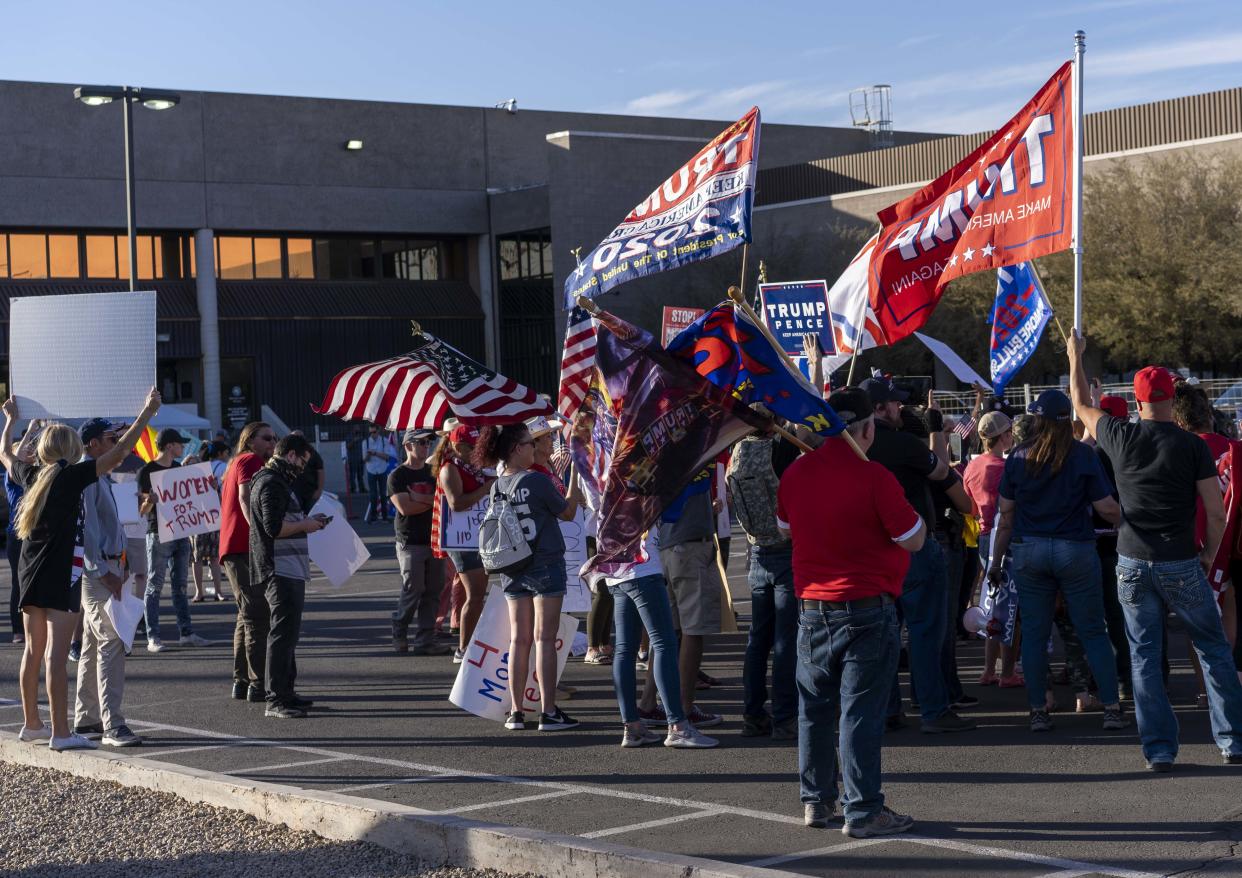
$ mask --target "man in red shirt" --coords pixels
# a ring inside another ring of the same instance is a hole
[[[262,589],[252,589],[249,567],[249,496],[251,480],[272,455],[276,442],[275,434],[269,423],[251,422],[242,429],[234,456],[226,470],[221,489],[221,527],[219,539],[220,560],[237,602],[237,618],[234,634],[234,666],[232,699],[265,702],[265,652],[270,619],[270,610]]]
[[[906,832],[914,821],[887,808],[881,790],[881,745],[888,699],[897,668],[899,640],[895,600],[900,597],[911,554],[922,548],[927,530],[893,474],[881,464],[861,459],[841,435],[791,464],[781,477],[777,507],[778,525],[790,532],[793,548],[794,587],[800,611],[797,680],[799,695],[799,770],[805,825],[825,828],[837,797],[834,727],[840,710],[841,771],[845,788],[843,833],[856,839]],[[856,387],[835,391],[828,400],[864,454],[875,438],[875,422],[869,395]]]

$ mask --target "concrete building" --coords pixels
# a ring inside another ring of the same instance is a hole
[[[166,112],[134,111],[139,288],[158,291],[158,382],[168,401],[193,404],[214,424],[245,421],[266,404],[288,424],[341,436],[341,422],[311,415],[331,377],[346,366],[394,355],[409,347],[409,320],[538,390],[554,393],[564,317],[558,306],[573,247],[592,248],[634,205],[726,123],[673,119],[190,92],[183,92],[180,105]],[[128,275],[121,111],[115,104],[91,109],[75,101],[69,85],[0,81],[0,321],[7,321],[10,297],[124,289]],[[981,138],[895,131],[893,148],[873,151],[864,131],[828,127],[764,125],[752,265],[762,256],[780,279],[833,276],[853,253],[853,240],[839,231],[868,224],[876,211],[952,163]],[[1242,138],[1239,90],[1124,110],[1108,125],[1098,113],[1088,123],[1089,152],[1104,154]],[[718,301],[740,270],[740,249],[704,264],[628,283],[607,307],[654,330],[663,304],[701,306]],[[0,335],[0,357],[7,358],[7,330]]]

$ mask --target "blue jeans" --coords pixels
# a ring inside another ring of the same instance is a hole
[[[945,594],[946,600],[946,617],[941,645],[941,667],[950,705],[956,702],[965,695],[958,672],[956,651],[958,607],[966,555],[965,546],[961,544],[955,545],[947,538],[937,534],[937,539],[941,544],[945,559],[947,586]]]
[[[799,736],[798,741],[801,802],[831,805],[837,798],[836,757],[838,710],[841,771],[845,793],[842,801],[847,821],[863,820],[880,811],[885,801],[881,788],[881,749],[887,701],[896,671],[900,646],[895,605],[887,604],[860,610],[804,611],[799,614],[797,684],[799,695]]]
[[[936,539],[928,538],[919,552],[913,554],[900,599],[902,614],[908,633],[909,665],[913,690],[918,700],[921,716],[924,721],[935,720],[949,709],[951,702],[946,680],[942,654],[947,618],[948,596],[948,580],[943,550]],[[890,714],[900,713],[900,694],[894,667],[891,704],[888,709]]]
[[[190,556],[190,539],[183,538],[164,543],[159,542],[158,535],[147,533],[146,538],[148,578],[145,590],[145,616],[148,640],[160,638],[159,610],[165,578],[171,565],[171,591],[173,608],[176,615],[180,636],[188,636],[193,633],[186,589]]]
[[[797,715],[796,664],[796,643],[798,619],[798,608],[793,586],[792,547],[787,545],[768,548],[757,546],[753,549],[748,578],[751,595],[752,618],[743,665],[744,715],[756,717],[766,716],[765,705],[768,699],[767,668],[769,653],[772,658],[772,719],[778,724],[790,721]]]
[[[1024,536],[1013,540],[1010,550],[1013,558],[1012,574],[1017,591],[1022,623],[1022,659],[1029,704],[1035,709],[1045,707],[1048,670],[1047,644],[1051,633],[1057,591],[1063,593],[1070,620],[1082,643],[1088,663],[1096,680],[1100,700],[1106,705],[1119,703],[1115,658],[1105,625],[1101,570],[1095,542]]]
[[[534,565],[513,576],[501,575],[501,585],[506,599],[513,600],[524,598],[551,598],[564,597],[567,592],[567,573],[564,563],[559,561],[551,564]]]
[[[686,719],[682,706],[679,671],[679,650],[666,581],[662,575],[654,574],[608,586],[614,602],[615,648],[612,666],[613,679],[623,723],[639,722],[635,664],[643,627],[647,630],[650,646],[650,661],[655,683],[670,723],[680,723]]]
[[[1118,592],[1131,650],[1135,708],[1143,752],[1147,761],[1172,761],[1178,754],[1178,724],[1168,698],[1162,679],[1162,637],[1167,613],[1172,610],[1184,624],[1203,667],[1213,736],[1223,754],[1242,754],[1242,688],[1212,593],[1198,559],[1172,562],[1151,562],[1120,556],[1117,564]]]

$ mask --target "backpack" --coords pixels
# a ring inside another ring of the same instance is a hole
[[[772,440],[747,437],[735,446],[726,476],[726,481],[733,503],[733,510],[750,541],[759,546],[770,547],[786,544],[787,536],[778,528],[776,514],[777,492],[779,481],[774,471],[772,460]]]
[[[479,551],[484,569],[490,574],[517,575],[527,568],[533,560],[533,552],[526,538],[520,521],[507,495],[498,490],[499,481],[491,487],[489,507],[479,527]]]

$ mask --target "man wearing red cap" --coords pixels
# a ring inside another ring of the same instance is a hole
[[[1093,406],[1082,362],[1085,341],[1076,329],[1068,342],[1071,393],[1080,419],[1113,464],[1123,515],[1118,537],[1118,590],[1131,646],[1135,707],[1143,751],[1149,770],[1168,773],[1178,753],[1178,726],[1162,680],[1162,636],[1168,611],[1174,611],[1185,627],[1203,663],[1213,735],[1226,764],[1242,764],[1242,687],[1204,569],[1214,559],[1226,521],[1215,466],[1204,440],[1179,428],[1173,421],[1174,377],[1165,369],[1151,365],[1137,372],[1133,384],[1141,420],[1132,424]],[[1195,553],[1196,497],[1202,500],[1207,519],[1207,538],[1202,552]]]

